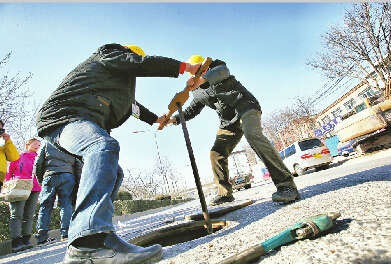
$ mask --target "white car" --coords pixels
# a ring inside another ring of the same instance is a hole
[[[283,161],[292,174],[303,175],[306,170],[313,168],[317,170],[323,169],[327,169],[332,161],[332,157],[328,148],[317,138],[309,138],[298,141],[294,142],[294,143],[279,153]]]

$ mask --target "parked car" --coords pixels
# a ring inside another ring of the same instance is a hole
[[[294,143],[279,153],[284,163],[293,175],[303,175],[308,169],[315,168],[316,170],[327,169],[332,161],[332,157],[328,148],[317,138],[309,138],[298,141],[294,142]]]
[[[252,174],[249,174],[245,175],[238,175],[233,178],[230,179],[230,182],[232,185],[233,190],[238,190],[243,189],[241,188],[247,189],[251,188],[251,183],[253,182],[253,178]]]
[[[356,139],[353,139],[346,142],[339,142],[337,146],[338,151],[338,155],[340,156],[344,156],[346,157],[350,155],[350,153],[354,152],[355,151],[355,147]]]

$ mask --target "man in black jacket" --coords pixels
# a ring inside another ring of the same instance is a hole
[[[232,193],[232,186],[229,182],[228,159],[229,156],[244,134],[249,144],[266,166],[278,191],[272,195],[272,200],[276,202],[289,203],[301,198],[298,192],[292,176],[275,149],[263,134],[260,120],[261,114],[261,108],[256,98],[238,81],[230,73],[225,62],[218,60],[214,60],[211,64],[208,71],[195,83],[193,77],[188,80],[188,86],[193,87],[193,99],[190,104],[183,112],[185,120],[189,120],[198,115],[206,105],[216,111],[220,119],[220,125],[215,142],[210,152],[210,156],[215,183],[218,187],[218,191],[217,196],[212,199],[211,205],[216,205],[234,200]],[[192,63],[204,61],[202,57],[198,55],[194,55],[188,59]],[[168,123],[178,124],[179,120],[179,114],[170,119]]]
[[[37,119],[38,134],[62,150],[83,159],[84,164],[81,175],[75,208],[71,221],[68,234],[68,246],[63,263],[93,263],[118,264],[141,263],[159,260],[162,254],[162,249],[160,245],[155,245],[145,248],[130,244],[116,235],[112,220],[114,208],[113,203],[123,179],[123,175],[118,163],[120,149],[118,141],[110,136],[111,129],[118,127],[122,124],[132,115],[151,125],[155,123],[161,123],[164,119],[157,116],[135,100],[136,77],[176,77],[186,71],[194,74],[201,64],[194,65],[166,57],[154,56],[146,56],[143,50],[136,46],[124,46],[117,44],[108,44],[101,47],[88,58],[67,75],[59,86],[46,101],[39,111]]]

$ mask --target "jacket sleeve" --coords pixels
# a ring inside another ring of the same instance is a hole
[[[230,72],[226,65],[219,65],[207,71],[202,77],[211,85],[215,84],[222,81],[230,76]]]
[[[39,184],[42,185],[43,178],[45,170],[45,166],[46,150],[46,143],[40,150],[38,156],[36,157],[33,169],[33,175],[35,175]]]
[[[17,166],[16,165],[17,161],[14,161],[10,163],[7,174],[6,173],[5,181],[6,181],[10,180],[13,176],[14,172],[15,171]]]
[[[205,106],[205,105],[197,100],[193,99],[190,104],[183,112],[185,120],[186,121],[190,120],[199,114]],[[178,125],[180,120],[179,117],[179,113],[172,118],[175,118],[176,120],[174,124]]]
[[[126,73],[138,77],[178,77],[181,62],[177,60],[165,57],[157,56],[144,56],[144,57],[134,53],[119,45],[114,44],[110,44],[104,46],[97,51],[101,53],[100,62],[109,69]]]
[[[4,151],[4,152],[6,156],[7,161],[11,161],[9,162],[15,161],[19,159],[19,153],[12,141],[10,139],[5,142]]]
[[[141,120],[151,125],[155,122],[158,117],[157,115],[150,111],[145,107],[141,104],[136,101],[137,106],[139,106],[140,110],[140,120]]]

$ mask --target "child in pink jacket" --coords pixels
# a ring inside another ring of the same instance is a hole
[[[10,236],[12,240],[12,252],[17,252],[33,247],[29,240],[31,236],[32,230],[33,218],[37,204],[38,199],[41,188],[35,176],[32,174],[34,162],[40,147],[40,140],[33,138],[26,142],[26,152],[20,154],[20,158],[18,160],[11,162],[5,180],[7,181],[14,178],[23,179],[33,179],[33,187],[29,198],[25,201],[9,202],[10,212],[10,225],[9,223]]]

